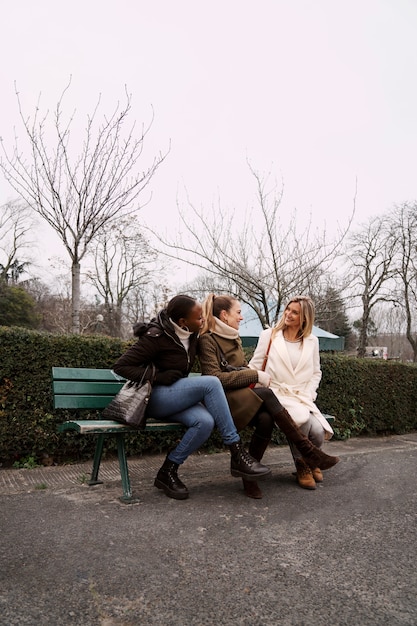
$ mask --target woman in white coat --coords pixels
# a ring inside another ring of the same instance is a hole
[[[325,439],[330,439],[333,434],[333,430],[316,405],[317,389],[321,379],[321,372],[318,339],[312,333],[315,313],[314,302],[308,296],[296,296],[289,301],[282,316],[274,328],[264,330],[261,334],[249,367],[260,370],[266,356],[265,372],[271,377],[270,386],[280,402],[287,410],[295,422],[316,447],[321,448]],[[307,489],[316,489],[316,482],[323,482],[323,475],[319,468],[310,468],[303,460],[297,450],[290,444],[296,467],[297,480],[300,486]]]

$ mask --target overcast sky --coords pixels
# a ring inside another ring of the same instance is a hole
[[[143,210],[144,219],[157,224],[176,212],[176,197],[182,198],[185,187],[195,205],[208,206],[219,197],[224,210],[244,211],[253,204],[255,188],[246,163],[248,159],[254,168],[284,182],[283,216],[295,209],[300,217],[311,213],[314,225],[331,227],[352,210],[356,181],[358,186],[356,222],[385,211],[395,204],[417,199],[417,0],[408,0],[168,0],[88,0],[65,2],[46,0],[3,0],[1,45],[1,107],[0,134],[10,148],[14,124],[20,128],[14,86],[15,80],[27,115],[32,112],[40,93],[42,110],[53,109],[71,74],[73,83],[65,102],[83,118],[92,110],[99,93],[103,93],[103,112],[110,112],[123,95],[125,84],[133,97],[133,119],[146,123],[155,114],[144,159],[171,145],[171,152],[152,182],[153,202]],[[0,203],[17,196],[0,178]]]

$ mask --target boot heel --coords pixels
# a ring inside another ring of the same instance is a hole
[[[243,484],[244,494],[248,497],[255,499],[262,499],[263,495],[261,490],[258,485],[257,482],[253,481],[247,481],[247,480],[243,478],[242,480]]]

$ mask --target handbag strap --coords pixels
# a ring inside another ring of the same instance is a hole
[[[152,363],[147,365],[140,380],[139,385],[142,385],[144,382],[146,374],[147,373],[149,368],[152,367],[152,371],[151,375],[148,379],[152,385],[156,374],[156,369],[154,364]]]
[[[271,335],[268,345],[263,361],[261,368],[262,371],[266,371],[265,370],[267,363],[270,349],[272,341],[272,332]]]
[[[211,338],[215,341],[219,355],[220,365],[222,368],[226,368],[229,364],[218,342],[213,333],[211,333]]]

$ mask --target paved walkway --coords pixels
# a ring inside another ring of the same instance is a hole
[[[48,467],[39,466],[33,469],[0,469],[0,494],[14,494],[39,490],[68,489],[75,486],[81,495],[85,489],[92,491],[87,485],[92,469],[92,461],[81,463]],[[353,453],[360,455],[398,445],[410,446],[417,445],[417,432],[402,436],[367,438],[353,438],[344,442],[332,441],[324,448],[327,453],[342,456]],[[197,484],[205,475],[209,478],[218,475],[224,476],[229,464],[229,453],[213,454],[198,453],[191,456],[181,469],[180,474],[183,479]],[[155,475],[166,455],[147,455],[139,457],[131,457],[128,462],[132,488],[140,498],[140,488],[147,490],[152,486]],[[97,492],[110,490],[121,495],[121,484],[118,460],[114,459],[101,462],[99,478],[105,483],[104,487],[94,487]],[[268,449],[263,461],[274,469],[285,469],[284,473],[293,473],[292,457],[287,446],[275,446]]]
[[[155,625],[180,626],[221,625],[262,626],[417,626],[417,492],[415,479],[417,463],[417,433],[398,437],[357,439],[326,444],[327,452],[341,456],[342,462],[325,473],[325,482],[315,491],[301,490],[295,483],[288,447],[269,448],[264,460],[273,469],[273,477],[263,483],[264,499],[256,501],[243,496],[240,481],[229,476],[229,454],[195,455],[182,467],[181,476],[192,494],[187,501],[174,501],[153,487],[153,478],[164,456],[152,456],[129,460],[132,488],[140,498],[140,504],[124,505],[120,502],[121,484],[117,461],[103,462],[101,474],[105,484],[90,488],[86,484],[92,463],[27,470],[0,470],[0,525],[1,531],[0,626],[44,625],[117,626]]]

